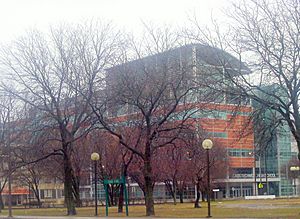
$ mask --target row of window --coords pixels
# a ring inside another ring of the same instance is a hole
[[[50,199],[63,198],[64,196],[64,190],[62,189],[42,189],[38,192],[40,192],[40,198],[43,199]],[[35,198],[35,196],[33,192],[31,190],[29,197],[31,198]]]
[[[219,138],[227,138],[228,136],[226,132],[208,132],[208,134],[210,137]]]
[[[228,155],[232,157],[253,157],[253,150],[249,149],[236,149],[230,148],[232,149],[228,149]]]
[[[233,112],[229,110],[206,110],[200,109],[202,110],[196,109],[194,114],[192,111],[187,114],[192,114],[191,118],[202,118],[219,119],[226,120],[228,115],[232,115]],[[121,106],[122,105],[118,105],[113,108],[112,107],[108,113],[109,118],[110,117],[113,117],[122,116],[130,114],[139,112],[139,110],[134,106],[129,105],[125,105]],[[249,112],[236,112],[236,114],[245,116],[249,116]],[[176,116],[178,120],[180,117],[177,112]]]
[[[228,113],[226,112],[214,110],[203,110],[195,109],[195,113],[193,113],[191,117],[194,118],[204,118],[215,119],[219,119],[226,120],[227,118]]]

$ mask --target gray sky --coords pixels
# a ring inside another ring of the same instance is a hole
[[[147,21],[152,21],[156,23],[164,23],[176,25],[183,25],[189,15],[196,13],[202,23],[210,22],[211,14],[215,17],[221,18],[221,9],[228,6],[228,0],[138,0],[0,0],[0,42],[8,41],[21,34],[28,28],[35,28],[42,29],[47,28],[50,24],[54,25],[61,22],[79,22],[83,20],[94,18],[102,18],[113,21],[115,24],[125,28],[130,31],[134,31],[138,30],[142,20]]]

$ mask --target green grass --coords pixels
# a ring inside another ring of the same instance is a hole
[[[213,217],[226,218],[240,217],[245,218],[251,217],[262,218],[300,218],[300,199],[278,199],[274,200],[226,200],[218,202],[212,202],[211,210]],[[207,217],[207,204],[202,202],[202,208],[197,209],[193,208],[193,203],[186,203],[182,204],[178,203],[177,205],[169,204],[159,204],[155,205],[156,217],[175,217],[179,218],[186,217]],[[17,209],[13,209],[13,215],[40,216],[64,216],[66,210],[63,208],[54,208],[32,209],[23,209],[19,208]],[[129,206],[129,215],[132,217],[138,217],[145,216],[145,206]],[[94,207],[89,207],[87,208],[77,208],[78,216],[94,216]],[[117,207],[111,207],[109,210],[109,216],[117,216],[124,217],[126,214],[117,214]],[[104,216],[105,212],[105,208],[100,206],[99,211],[100,216]],[[0,215],[8,215],[7,211],[5,208]]]

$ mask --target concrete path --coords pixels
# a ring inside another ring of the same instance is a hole
[[[19,219],[100,219],[104,218],[109,219],[123,219],[149,219],[154,218],[156,217],[102,217],[83,217],[65,216],[56,216],[58,217],[52,216],[15,216],[11,218],[14,219],[12,218]],[[180,218],[181,219],[202,219],[200,218]],[[157,216],[156,219],[173,219],[171,218],[159,218]],[[4,218],[9,219],[9,217],[1,216],[0,217],[0,218]],[[178,218],[176,218],[176,219],[180,219]]]
[[[0,216],[0,218],[11,219],[48,219],[102,219],[100,218],[113,219],[149,219],[153,218],[158,219],[171,219],[173,218],[169,218],[151,217],[102,217],[82,217],[66,216],[60,217],[62,216],[56,216],[58,217],[52,216],[53,217],[49,216],[15,216],[11,218],[4,216]],[[180,218],[181,219],[205,219],[203,218]],[[212,218],[217,219],[217,218],[212,217]],[[225,219],[227,218],[223,218],[221,219]],[[238,219],[240,218],[236,218],[234,219]],[[248,218],[246,219],[250,219],[252,218]],[[180,219],[178,218],[176,218],[176,219]],[[259,218],[262,219],[264,218]],[[173,219],[175,219],[174,217]],[[229,219],[228,217],[227,219]],[[254,219],[253,217],[252,219]]]
[[[67,216],[14,216],[11,218],[20,219],[100,219],[104,218],[109,219],[149,219],[153,218],[160,219],[173,219],[171,218],[152,217],[105,217],[101,216],[95,217],[85,217]],[[10,217],[4,216],[0,216],[0,219],[3,218],[7,219]],[[182,219],[202,219],[200,218],[179,218]],[[180,219],[178,218],[177,218],[175,219]]]

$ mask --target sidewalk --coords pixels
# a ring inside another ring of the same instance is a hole
[[[153,218],[162,219],[172,219],[170,218],[151,217],[105,217],[101,216],[95,217],[84,217],[66,216],[46,216],[14,216],[11,218],[20,219],[102,219],[100,218],[113,219],[149,219]],[[182,219],[202,219],[200,218],[179,218]],[[4,216],[0,216],[0,218],[4,218],[8,219],[10,217]],[[177,218],[175,219],[180,219],[178,218]],[[221,219],[226,219],[224,218],[223,218]]]
[[[151,217],[106,217],[102,216],[92,217],[85,217],[67,216],[14,216],[11,218],[20,219],[100,219],[104,218],[109,219],[149,219],[153,218],[162,219],[173,219],[171,218]],[[178,219],[202,219],[200,218],[175,218]],[[0,218],[4,218],[7,219],[10,217],[4,216],[0,216]],[[223,218],[221,219],[225,219],[227,218]],[[247,219],[249,219],[248,217]]]
[[[52,216],[14,216],[11,218],[20,219],[99,219],[103,218],[110,219],[123,219],[121,218],[128,219],[149,219],[153,218],[160,219],[171,219],[173,218],[169,218],[153,217],[102,217],[104,216],[98,217],[100,216],[94,217],[83,217],[65,216],[56,216],[58,217]],[[205,218],[181,218],[180,219],[203,219]],[[4,218],[8,219],[10,217],[4,216],[0,216],[0,218]],[[221,218],[224,219],[230,219],[228,218]],[[237,219],[242,219],[240,218],[234,218]],[[252,218],[248,218],[246,219],[250,219]],[[218,219],[219,218],[214,218],[216,219]],[[178,218],[175,219],[179,219],[179,218]],[[259,218],[262,219],[264,218]],[[215,217],[211,217],[213,218]],[[254,219],[253,217],[252,219]]]

